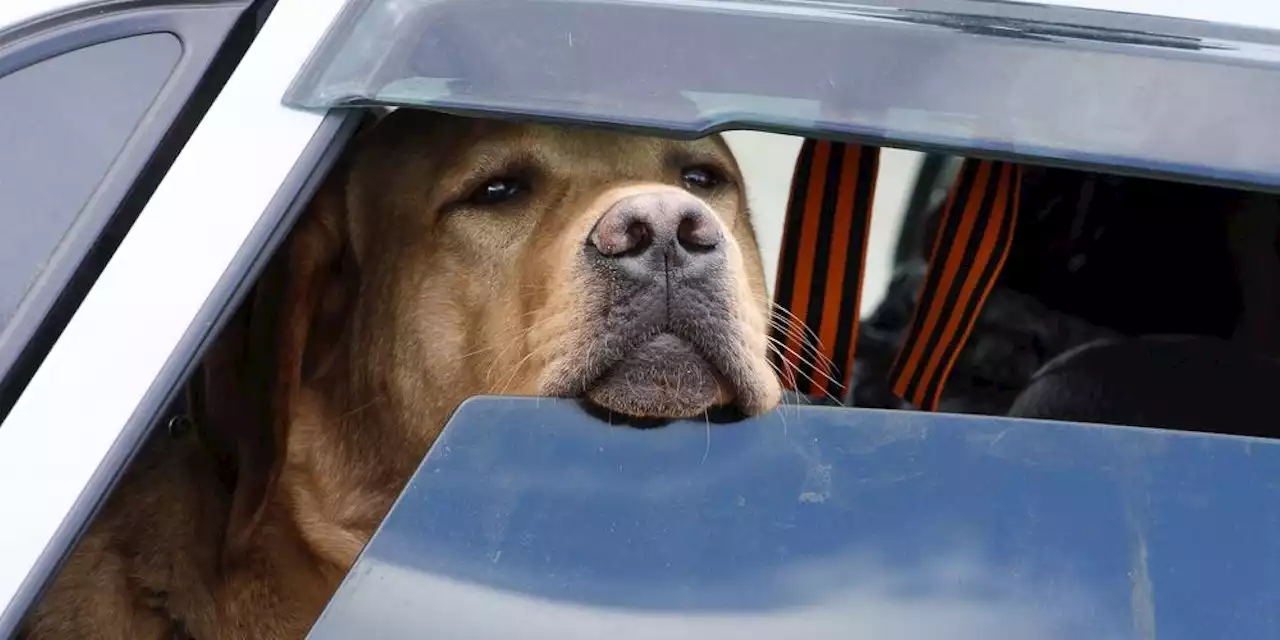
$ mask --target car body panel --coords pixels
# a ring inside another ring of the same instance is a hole
[[[1248,438],[973,416],[789,406],[761,418],[726,426],[692,419],[649,431],[610,425],[567,400],[478,398],[461,406],[334,597],[309,638],[699,638],[963,638],[986,639],[1222,638],[1261,640],[1278,635],[1273,613],[1280,599],[1279,443]]]
[[[339,0],[281,0],[18,400],[0,427],[0,521],[23,525],[7,528],[0,540],[5,551],[0,567],[0,636],[10,632],[92,516],[221,316],[267,245],[262,225],[275,229],[292,206],[304,179],[320,165],[319,157],[300,159],[320,136],[337,134],[325,128],[326,112],[291,109],[280,103],[280,97],[343,3]]]

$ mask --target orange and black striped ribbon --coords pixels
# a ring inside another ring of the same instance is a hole
[[[1017,218],[1022,167],[1008,162],[966,160],[941,214],[926,276],[905,340],[890,371],[890,383],[895,394],[919,408],[931,411],[936,409],[944,386],[1002,269],[1012,244]]]
[[[796,164],[787,210],[774,295],[775,306],[772,336],[774,359],[786,387],[804,394],[843,400],[852,374],[853,358],[858,328],[862,280],[880,148],[806,138]]]

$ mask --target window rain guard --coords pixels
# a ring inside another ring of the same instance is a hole
[[[383,105],[421,107],[454,112],[619,125],[694,135],[727,128],[752,128],[802,134],[812,132],[894,146],[963,151],[966,155],[1033,158],[1043,162],[1109,167],[1127,173],[1179,175],[1210,181],[1280,188],[1280,126],[1280,32],[1100,11],[964,0],[876,0],[860,4],[836,0],[353,0],[285,97],[290,107],[323,108]]]

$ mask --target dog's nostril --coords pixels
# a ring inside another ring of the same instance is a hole
[[[647,222],[640,220],[635,220],[627,227],[626,234],[625,248],[617,253],[629,254],[642,253],[647,250],[652,243],[653,239],[653,230]]]
[[[648,220],[631,212],[624,212],[615,216],[608,216],[600,222],[590,236],[590,241],[602,255],[610,257],[620,257],[644,252],[652,244],[654,232]]]
[[[703,252],[713,250],[719,245],[721,238],[719,226],[715,224],[705,212],[695,210],[686,213],[680,221],[677,231],[677,239],[683,249],[692,252]]]
[[[724,231],[714,213],[692,196],[681,194],[642,194],[621,200],[608,210],[597,222],[587,239],[601,257],[626,262],[625,268],[636,274],[646,274],[671,268],[688,269],[724,248]]]

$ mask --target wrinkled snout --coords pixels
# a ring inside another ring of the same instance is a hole
[[[670,272],[679,270],[685,278],[704,275],[723,266],[726,259],[724,228],[716,216],[703,201],[686,192],[674,190],[664,190],[630,195],[619,200],[601,216],[589,236],[589,244],[608,267],[618,275],[641,282],[667,277]]]
[[[731,407],[752,415],[776,406],[780,391],[767,362],[762,330],[753,323],[756,310],[748,286],[736,227],[726,225],[724,213],[693,193],[657,184],[602,195],[613,200],[605,205],[580,244],[580,259],[575,261],[575,278],[578,283],[572,334],[562,355],[539,384],[542,394],[583,398],[590,405],[618,414],[640,418],[672,418],[701,416],[712,407]]]

